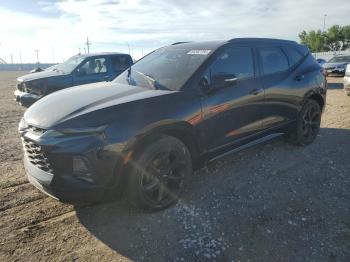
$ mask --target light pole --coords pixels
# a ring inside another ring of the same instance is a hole
[[[37,60],[37,64],[39,64],[39,51],[41,50],[34,50],[36,53]]]
[[[86,44],[87,48],[87,53],[89,54],[91,42],[90,43],[88,37],[87,40],[85,44]]]
[[[323,32],[325,32],[326,22],[326,20],[327,14],[324,14],[323,27]]]
[[[126,43],[128,47],[129,54],[130,56],[130,46],[128,42]]]

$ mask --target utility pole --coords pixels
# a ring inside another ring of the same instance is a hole
[[[323,27],[323,32],[325,32],[326,24],[326,20],[327,14],[324,14]]]
[[[10,56],[11,58],[11,64],[13,64],[13,56],[12,52]]]
[[[41,50],[34,50],[36,53],[37,60],[37,64],[39,64],[39,51]]]
[[[130,56],[130,47],[129,43],[127,43],[128,48],[128,52]]]
[[[87,52],[89,55],[89,50],[91,43],[91,41],[90,43],[88,37],[87,40],[85,44],[86,44],[87,48]]]
[[[81,50],[82,49],[78,48],[79,50],[78,54],[81,55]]]
[[[22,55],[20,50],[19,55],[20,65],[19,69],[22,70]]]
[[[54,63],[54,59],[55,61],[54,56],[54,49],[55,48],[51,47],[52,61],[53,65]]]

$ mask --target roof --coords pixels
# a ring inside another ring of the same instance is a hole
[[[77,54],[80,56],[87,57],[97,56],[108,55],[128,55],[128,54],[117,52],[97,52],[95,53],[81,54]]]
[[[188,48],[192,48],[199,49],[199,48],[204,49],[215,49],[221,46],[226,43],[228,42],[226,41],[203,41],[201,42],[178,42],[171,45],[172,46],[177,47],[175,46],[180,46]]]

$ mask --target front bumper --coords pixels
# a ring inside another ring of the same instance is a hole
[[[94,185],[90,185],[81,181],[70,178],[58,179],[54,180],[54,175],[44,171],[29,162],[28,158],[25,155],[24,160],[24,165],[27,175],[28,181],[38,189],[47,195],[53,198],[61,201],[70,203],[85,202],[91,202],[99,200],[103,197],[104,190]]]
[[[327,74],[330,75],[330,74],[337,75],[345,75],[345,68],[339,68],[327,69],[327,68],[325,69]]]
[[[23,92],[17,89],[14,93],[15,99],[15,101],[19,103],[21,105],[25,107],[29,107],[30,106],[35,102],[41,98],[40,96],[28,93]]]
[[[116,158],[109,153],[107,158],[103,150],[104,144],[99,137],[92,136],[65,138],[58,138],[42,139],[29,133],[22,134],[24,149],[24,165],[28,179],[33,185],[41,191],[50,196],[61,201],[71,203],[88,203],[100,200],[104,196],[104,191],[112,185],[111,181],[115,174]],[[52,167],[53,171],[45,171],[37,164],[30,152],[26,149],[24,140],[30,140],[31,143],[36,143],[38,148],[45,150],[45,154]],[[83,179],[81,175],[75,174],[72,168],[72,161],[73,157],[77,157],[85,159],[90,171],[92,180],[88,181]]]

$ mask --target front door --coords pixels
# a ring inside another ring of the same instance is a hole
[[[232,47],[228,47],[219,52],[213,63],[209,67],[204,76],[209,82],[208,90],[202,100],[204,133],[208,142],[207,147],[209,151],[221,148],[245,141],[251,137],[256,133],[262,130],[262,124],[261,120],[262,116],[262,110],[264,99],[264,92],[260,80],[255,72],[257,67],[255,61],[252,48],[241,46],[236,46]]]

